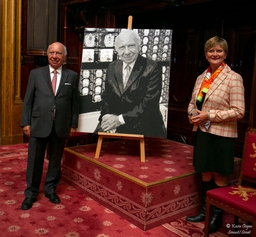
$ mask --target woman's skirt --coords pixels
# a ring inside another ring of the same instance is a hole
[[[203,132],[199,128],[195,135],[194,152],[194,156],[193,163],[196,172],[215,172],[227,176],[232,174],[234,169],[234,156],[235,138],[229,138],[215,135]]]

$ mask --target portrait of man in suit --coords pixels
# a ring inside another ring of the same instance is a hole
[[[159,106],[159,102],[162,89],[162,69],[157,62],[151,59],[144,57],[139,54],[140,50],[140,38],[136,31],[126,29],[121,31],[115,40],[115,49],[118,54],[118,59],[110,64],[107,69],[105,84],[105,89],[102,94],[101,109],[98,126],[95,132],[99,131],[119,133],[138,134],[142,134],[146,136],[166,137],[166,128],[164,124],[162,115]]]

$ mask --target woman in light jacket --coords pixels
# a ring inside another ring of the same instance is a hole
[[[216,36],[209,39],[205,44],[205,56],[209,63],[209,68],[205,71],[197,78],[192,94],[191,100],[188,106],[189,123],[193,124],[193,131],[195,131],[194,152],[194,158],[193,163],[196,172],[202,173],[202,205],[201,210],[197,215],[188,217],[185,219],[190,222],[200,222],[205,220],[205,210],[206,192],[211,189],[228,185],[227,177],[233,173],[234,165],[234,156],[235,140],[238,136],[237,127],[237,120],[242,119],[245,111],[244,94],[244,89],[242,77],[231,69],[225,62],[228,51],[228,46],[226,40]],[[211,221],[210,230],[211,233],[218,231],[222,225],[222,210],[214,208]]]

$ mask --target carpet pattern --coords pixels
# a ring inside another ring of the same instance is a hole
[[[99,159],[94,158],[96,149],[96,144],[92,144],[80,146],[69,147],[65,149],[63,163],[63,179],[71,185],[84,192],[91,197],[143,230],[147,230],[190,214],[198,210],[199,202],[199,198],[198,194],[201,188],[201,178],[199,174],[195,174],[192,162],[193,147],[189,145],[166,139],[152,138],[145,138],[145,148],[146,158],[145,162],[141,162],[139,156],[139,142],[135,140],[125,140],[121,139],[112,141],[105,141],[102,146],[101,154]],[[232,180],[237,179],[238,172],[236,172],[229,178]],[[235,168],[239,167],[240,162],[236,162]]]
[[[193,147],[188,145],[160,138],[147,138],[145,140],[145,152],[146,162],[140,162],[140,152],[139,141],[133,140],[120,140],[108,142],[103,142],[101,151],[99,160],[101,163],[121,172],[125,172],[126,174],[131,176],[146,183],[156,182],[154,181],[164,180],[180,176],[186,174],[193,173],[192,159],[193,153]],[[86,146],[79,146],[68,148],[71,150],[87,157],[94,158],[96,149],[96,145],[90,145]]]
[[[203,223],[194,224],[188,223],[182,218],[146,231],[141,230],[127,221],[73,187],[62,181],[58,187],[57,192],[61,199],[61,203],[56,205],[51,203],[44,196],[42,188],[36,202],[30,210],[24,211],[20,209],[21,203],[24,198],[24,190],[26,186],[25,178],[27,155],[27,144],[17,144],[19,145],[0,146],[0,235],[6,237],[31,237],[36,236],[59,237],[133,237],[185,237],[192,236],[196,237],[203,236],[202,229]],[[223,233],[218,232],[211,236],[221,237],[228,236],[225,227]],[[44,176],[47,166],[47,162],[45,162],[44,171]]]
[[[96,145],[92,144],[75,147],[69,147],[65,149],[63,163],[63,179],[71,185],[82,190],[91,197],[143,230],[147,230],[189,214],[197,210],[198,204],[198,192],[200,189],[200,179],[199,175],[193,173],[192,159],[193,147],[188,145],[165,139],[153,138],[145,138],[146,162],[141,162],[139,158],[139,142],[134,140],[123,140],[107,141],[103,143],[100,159],[93,158],[96,150]]]

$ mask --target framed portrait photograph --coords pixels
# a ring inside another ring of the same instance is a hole
[[[81,71],[79,87],[80,95],[80,105],[79,124],[78,131],[84,132],[95,133],[101,131],[111,133],[141,134],[146,136],[161,137],[166,138],[167,134],[168,108],[171,52],[172,30],[168,29],[136,29],[130,30],[126,29],[104,28],[86,28],[84,34],[84,45],[81,62]]]

